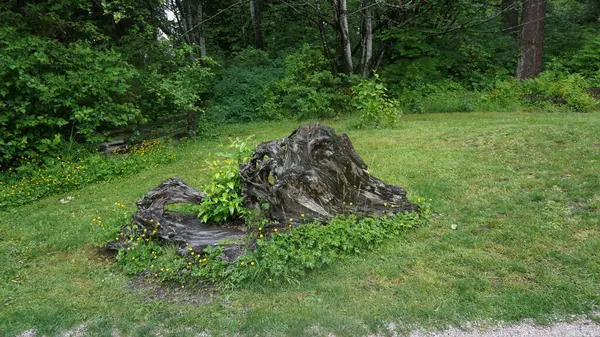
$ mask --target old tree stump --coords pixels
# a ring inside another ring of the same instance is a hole
[[[268,204],[267,216],[270,221],[270,226],[284,228],[294,227],[314,220],[326,223],[338,215],[351,213],[363,217],[418,211],[418,206],[407,200],[405,188],[388,184],[368,173],[367,166],[355,151],[349,139],[345,134],[337,135],[332,128],[315,123],[299,128],[286,138],[260,143],[249,161],[240,165],[239,176],[242,184],[245,207],[249,209],[261,209],[264,204]],[[174,243],[179,244],[181,254],[189,253],[189,248],[198,253],[208,246],[225,243],[225,251],[229,258],[234,258],[244,252],[240,239],[246,237],[246,228],[241,220],[222,224],[201,222],[196,215],[164,210],[166,205],[178,203],[201,204],[206,197],[204,193],[189,186],[176,177],[166,180],[148,193],[136,204],[138,209],[132,221],[141,230],[145,229],[165,244]],[[111,243],[109,248],[120,249],[119,243]]]

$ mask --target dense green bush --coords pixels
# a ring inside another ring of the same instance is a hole
[[[530,107],[546,111],[563,111],[588,112],[599,108],[599,103],[586,91],[590,86],[589,81],[580,74],[570,74],[565,72],[543,71],[538,77],[524,81],[522,84],[526,102]]]
[[[138,124],[146,121],[190,111],[199,111],[198,106],[202,94],[206,89],[205,82],[212,72],[195,61],[187,59],[181,50],[166,46],[159,47],[177,65],[165,75],[158,67],[150,65],[143,68],[134,68],[123,55],[110,48],[100,48],[82,40],[68,44],[52,39],[29,34],[22,30],[12,27],[0,27],[0,149],[0,167],[17,166],[25,158],[35,162],[46,156],[57,156],[63,141],[76,139],[87,143],[104,139],[103,131]]]
[[[402,108],[408,112],[416,113],[447,112],[468,112],[473,111],[473,97],[477,93],[468,91],[462,86],[456,82],[448,81],[437,81],[439,82],[425,84],[413,89],[404,89],[400,95],[399,101]]]
[[[354,94],[351,102],[352,106],[356,108],[360,115],[360,121],[354,126],[360,128],[364,127],[390,126],[396,124],[401,116],[401,110],[397,101],[390,99],[387,94],[387,89],[380,79],[378,73],[371,79],[364,79],[356,85],[352,87]]]
[[[570,68],[574,71],[581,74],[594,81],[593,85],[600,87],[600,36],[595,31],[594,34],[590,34],[584,41],[582,48],[575,54],[570,63]]]
[[[216,80],[212,89],[213,98],[206,112],[210,118],[217,121],[234,122],[247,122],[263,118],[258,109],[265,103],[264,89],[283,76],[283,67],[273,60],[263,51],[252,49],[246,49],[236,54],[234,58],[217,71]]]
[[[50,39],[20,33],[16,28],[0,28],[0,94],[2,98],[0,104],[0,164],[6,164],[18,157],[37,157],[55,150],[59,144],[75,128],[78,135],[91,137],[96,129],[127,125],[141,119],[141,110],[127,98],[128,83],[136,74],[135,69],[122,60],[119,54],[110,50],[96,50],[82,42],[65,45]]]
[[[343,86],[340,78],[334,76],[328,68],[328,63],[320,51],[312,48],[306,43],[300,50],[287,56],[284,61],[285,65],[285,76],[276,82],[265,90],[265,102],[259,112],[264,119],[279,119],[284,117],[296,119],[301,119],[334,116],[347,105],[349,96],[343,94]]]

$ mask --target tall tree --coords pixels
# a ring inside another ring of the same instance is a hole
[[[250,10],[252,18],[254,30],[255,48],[258,49],[264,49],[264,41],[262,31],[262,21],[261,4],[261,0],[250,0]]]
[[[342,65],[343,71],[347,74],[351,74],[353,70],[352,50],[350,36],[349,36],[347,3],[346,0],[333,0],[332,2],[337,33],[340,43],[340,47],[342,59]]]
[[[362,0],[362,8],[361,10],[363,18],[362,31],[362,46],[361,69],[361,74],[363,77],[367,77],[371,74],[372,70],[373,39],[372,13],[371,4],[369,0]]]
[[[546,10],[546,0],[525,0],[523,3],[520,40],[521,50],[521,55],[518,63],[516,75],[520,80],[537,76],[542,71],[543,42],[544,36],[544,21]]]

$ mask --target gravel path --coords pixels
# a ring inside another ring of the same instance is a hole
[[[484,328],[470,328],[466,329],[454,328],[433,332],[426,332],[418,330],[414,330],[407,335],[397,333],[395,324],[388,324],[388,335],[395,337],[407,336],[410,337],[600,337],[600,324],[589,319],[580,318],[574,321],[557,323],[545,326],[536,325],[531,321],[527,321],[517,324],[497,324],[493,326]],[[87,335],[88,324],[83,324],[63,333],[58,336],[65,337],[83,337]],[[18,337],[39,337],[35,329],[30,329],[16,336]],[[122,336],[118,330],[113,329],[112,336],[118,337]],[[209,336],[211,335],[201,331],[198,336]],[[335,334],[324,334],[324,336],[331,337],[335,337]],[[367,337],[378,337],[383,335],[370,335]]]
[[[523,322],[519,324],[507,325],[498,325],[484,329],[478,329],[467,331],[456,328],[451,328],[446,330],[435,332],[426,332],[414,331],[408,335],[411,337],[600,337],[600,324],[587,319],[569,322],[558,323],[546,326],[542,326],[536,325],[531,322]]]

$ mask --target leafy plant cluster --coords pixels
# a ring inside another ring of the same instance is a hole
[[[24,165],[14,170],[10,168],[6,171],[0,172],[0,208],[22,205],[42,198],[46,196],[69,191],[91,183],[110,180],[119,177],[128,176],[147,168],[170,162],[176,158],[173,148],[164,141],[144,141],[128,153],[108,157],[98,153],[93,153],[83,150],[69,158],[55,157],[45,157],[45,165],[41,166],[31,164],[27,159],[23,159]]]
[[[398,99],[400,106],[406,111],[412,113],[433,113],[456,112],[489,111],[513,111],[521,109],[529,109],[548,112],[557,111],[564,111],[587,112],[593,111],[599,107],[598,101],[591,96],[589,89],[593,87],[592,81],[577,73],[570,73],[564,70],[548,70],[541,73],[538,77],[520,82],[513,78],[507,77],[500,77],[488,89],[477,91],[470,91],[458,83],[451,81],[442,81],[423,85],[414,89],[403,89]]]
[[[306,273],[322,268],[344,258],[374,249],[388,240],[398,236],[405,230],[423,225],[429,216],[429,200],[418,198],[417,202],[421,207],[420,213],[408,213],[378,218],[357,219],[353,214],[337,218],[326,224],[318,223],[307,223],[294,228],[260,227],[250,233],[247,240],[256,242],[255,248],[233,261],[225,260],[222,246],[210,247],[199,254],[187,246],[189,253],[185,255],[177,254],[177,246],[159,246],[153,238],[153,231],[132,228],[130,232],[119,232],[122,222],[116,221],[114,226],[103,231],[112,235],[111,241],[125,240],[124,247],[118,252],[117,259],[123,271],[129,274],[144,274],[161,281],[171,281],[185,283],[217,283],[234,286],[246,283],[266,283],[282,281],[293,282]]]
[[[550,70],[541,73],[538,77],[524,81],[522,85],[524,93],[523,97],[527,105],[533,108],[548,111],[562,111],[589,112],[599,108],[600,106],[599,102],[588,93],[587,89],[591,87],[590,81],[580,74],[576,73],[559,72]]]
[[[236,53],[232,60],[217,68],[214,84],[211,91],[212,95],[207,113],[210,118],[218,122],[231,122],[235,123],[259,120],[264,117],[259,110],[265,102],[265,89],[271,86],[284,75],[280,59],[271,59],[266,52],[249,48]]]
[[[284,62],[285,76],[264,90],[265,101],[258,113],[265,119],[280,119],[285,118],[302,119],[332,117],[343,111],[348,102],[349,95],[344,94],[344,86],[340,78],[333,75],[328,68],[328,64],[321,52],[313,48],[309,44],[304,44],[301,49],[285,57]]]
[[[207,197],[200,206],[199,215],[203,222],[209,221],[222,222],[232,218],[241,218],[248,214],[243,205],[243,201],[241,181],[239,177],[239,166],[250,159],[254,149],[248,143],[248,139],[244,140],[237,138],[235,139],[230,139],[230,144],[225,147],[229,151],[225,153],[217,153],[217,159],[211,161],[207,161],[207,169],[211,178],[211,182],[203,188]]]
[[[199,105],[212,71],[193,56],[191,47],[174,45],[156,39],[156,31],[147,25],[132,25],[127,32],[103,31],[107,27],[98,22],[103,15],[109,15],[110,8],[98,8],[91,2],[61,0],[54,5],[50,2],[21,3],[13,2],[0,5],[0,56],[0,169],[15,168],[22,164],[21,158],[30,158],[34,164],[46,157],[56,157],[66,143],[75,141],[82,143],[96,142],[105,139],[106,131],[131,127],[160,118],[193,111],[200,113]],[[132,6],[122,4],[121,11],[114,13],[121,20],[124,14],[129,22],[144,21],[142,9],[137,14]]]
[[[363,80],[352,88],[354,95],[351,102],[353,107],[357,110],[360,115],[360,119],[356,127],[360,128],[370,126],[376,127],[382,125],[392,125],[396,124],[401,116],[401,110],[397,101],[392,99],[388,98],[387,91],[378,74],[374,74],[374,78]]]

